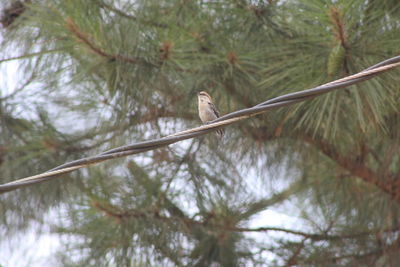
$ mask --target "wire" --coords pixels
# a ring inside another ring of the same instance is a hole
[[[24,178],[0,185],[0,194],[17,189],[51,180],[62,174],[66,173],[111,159],[119,158],[152,150],[162,147],[184,140],[200,136],[247,118],[263,113],[269,110],[298,103],[335,90],[368,80],[379,74],[400,66],[400,56],[396,56],[374,65],[356,74],[352,75],[309,89],[280,96],[271,99],[249,108],[236,111],[222,116],[208,124],[179,132],[157,139],[140,142],[130,145],[118,147],[104,152],[94,156],[80,159],[63,164],[43,173],[36,175]]]

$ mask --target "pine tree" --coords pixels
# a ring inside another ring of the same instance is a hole
[[[60,237],[70,237],[56,257],[61,265],[70,266],[396,266],[400,260],[399,217],[400,189],[400,72],[395,70],[363,83],[287,107],[274,110],[226,128],[226,138],[219,142],[212,134],[134,156],[110,161],[68,174],[49,182],[0,195],[2,226],[5,238],[21,232],[34,222],[48,226]],[[212,94],[222,114],[254,105],[276,96],[309,88],[355,73],[399,53],[400,33],[400,3],[395,0],[280,0],[259,1],[241,0],[203,1],[169,0],[44,0],[14,1],[3,4],[2,25],[1,64],[16,61],[22,73],[16,77],[19,87],[11,94],[2,93],[0,101],[0,157],[1,183],[42,172],[68,161],[92,155],[117,146],[154,138],[199,125],[196,103],[196,92],[204,90]],[[271,210],[287,214],[298,224],[273,228],[265,212]],[[52,222],[42,220],[43,216],[54,209],[58,215]],[[262,218],[264,226],[256,229],[250,225],[255,218]]]

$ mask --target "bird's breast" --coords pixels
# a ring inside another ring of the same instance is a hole
[[[202,122],[205,123],[216,119],[217,117],[213,111],[213,110],[209,108],[207,103],[199,103],[199,116]]]

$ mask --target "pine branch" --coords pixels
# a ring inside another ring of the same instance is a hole
[[[69,17],[65,19],[67,29],[72,33],[75,35],[78,40],[86,45],[91,51],[100,56],[107,58],[111,60],[116,60],[129,63],[135,64],[142,63],[153,66],[157,66],[156,65],[141,58],[135,57],[129,57],[124,55],[118,54],[111,54],[105,51],[99,47],[92,41],[90,39],[89,35],[82,31],[75,23],[72,18]]]
[[[243,106],[248,108],[249,107],[254,106],[254,104],[251,100],[248,94],[243,94],[238,91],[235,87],[234,83],[231,81],[226,81],[224,84],[224,88],[230,96],[234,97],[237,102],[242,103]]]
[[[395,141],[385,152],[383,156],[383,158],[380,165],[379,164],[378,172],[387,177],[395,177],[395,174],[391,173],[390,168],[390,167],[393,163],[393,160],[398,152],[399,152],[399,146],[398,142]]]
[[[156,22],[151,20],[148,20],[138,19],[136,16],[128,14],[119,9],[118,9],[111,5],[104,2],[105,1],[99,0],[97,2],[97,3],[99,6],[103,8],[111,11],[121,16],[138,22],[139,23],[143,24],[157,27],[162,28],[168,28],[168,25],[161,23]]]
[[[284,266],[287,267],[293,266],[298,264],[298,260],[297,259],[301,252],[305,246],[305,242],[309,239],[306,237],[305,238],[304,237],[300,243],[299,243],[297,248],[291,257],[287,260],[287,264]]]
[[[341,167],[348,171],[353,175],[360,178],[364,181],[368,183],[376,186],[393,197],[396,201],[400,201],[400,199],[397,199],[396,194],[391,190],[389,185],[382,179],[381,175],[379,175],[371,169],[364,164],[353,158],[339,153],[333,145],[326,140],[321,137],[315,138],[311,136],[303,134],[303,140],[316,148],[328,157],[335,161]]]
[[[35,73],[32,73],[28,79],[18,88],[14,89],[14,91],[8,95],[3,97],[0,97],[0,101],[5,101],[7,100],[15,97],[20,93],[26,89],[33,81],[36,77]]]
[[[376,257],[383,255],[389,252],[397,252],[399,248],[400,244],[400,239],[397,239],[389,245],[382,248],[377,249],[367,252],[362,253],[358,252],[338,256],[330,257],[325,256],[324,258],[320,259],[313,260],[313,259],[308,260],[304,260],[300,263],[305,264],[312,264],[333,263],[331,262],[336,263],[341,260],[346,259],[351,259],[357,260],[361,259],[375,256]],[[358,265],[358,262],[355,263]]]
[[[182,211],[178,213],[174,212],[168,216],[162,214],[160,209],[135,210],[131,209],[126,211],[122,211],[118,208],[108,203],[106,204],[95,201],[91,204],[96,208],[103,212],[108,216],[114,218],[119,223],[126,219],[146,219],[150,220],[154,219],[168,223],[182,223],[191,230],[195,226],[200,226],[205,227],[209,231],[213,229],[232,232],[280,232],[304,237],[306,241],[308,239],[315,241],[322,241],[326,240],[337,241],[345,239],[354,239],[377,234],[380,233],[389,233],[400,232],[400,226],[383,229],[377,229],[356,233],[346,234],[330,235],[326,233],[320,234],[314,233],[310,233],[277,227],[263,227],[251,228],[232,226],[214,222],[219,221],[217,214],[213,213],[211,217],[207,217],[201,221],[192,219],[184,215]],[[212,217],[215,220],[211,220]]]
[[[1,59],[0,58],[0,63],[2,63],[10,61],[25,59],[31,58],[48,54],[60,52],[64,51],[69,47],[64,47],[60,48],[52,49],[49,50],[37,52],[26,54],[19,56],[12,57]]]
[[[15,20],[19,18],[26,10],[26,4],[30,4],[31,0],[27,0],[23,1],[18,0],[13,2],[12,3],[8,8],[4,8],[0,17],[0,24],[5,28],[11,27]]]
[[[289,197],[298,192],[303,188],[305,187],[304,182],[305,181],[301,181],[293,183],[284,190],[280,192],[275,194],[269,198],[260,200],[252,203],[252,204],[248,206],[247,210],[239,215],[238,217],[241,219],[247,219],[251,217],[251,216],[260,212],[278,203],[280,203],[288,199]]]

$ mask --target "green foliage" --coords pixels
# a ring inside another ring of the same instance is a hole
[[[1,222],[9,237],[25,229],[33,222],[45,225],[52,224],[54,233],[72,240],[64,243],[58,254],[60,264],[68,266],[243,266],[361,266],[371,264],[386,266],[398,261],[400,144],[399,70],[395,70],[363,83],[285,108],[278,109],[228,128],[226,139],[218,142],[212,135],[179,143],[166,148],[106,163],[64,176],[58,180],[0,196]],[[16,61],[21,69],[16,77],[19,88],[12,95],[0,94],[0,170],[2,183],[41,172],[67,161],[95,154],[119,145],[166,135],[181,129],[198,125],[196,91],[205,90],[212,95],[222,114],[253,105],[276,96],[309,88],[362,70],[380,61],[398,54],[400,4],[395,1],[338,0],[238,1],[234,0],[214,1],[45,0],[26,2],[24,8],[2,32],[0,65]],[[273,211],[288,214],[297,224],[276,227],[264,211]],[[43,221],[41,217],[54,208],[61,210],[54,222]],[[262,218],[262,228],[250,227],[256,218]]]
[[[331,52],[329,56],[327,67],[327,72],[329,76],[330,77],[334,77],[340,69],[342,69],[343,63],[344,65],[345,55],[346,51],[345,50],[341,44],[337,44],[337,45],[333,47]]]

